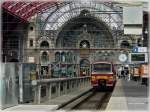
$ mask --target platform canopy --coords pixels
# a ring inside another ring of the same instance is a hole
[[[112,15],[117,15],[114,13],[119,13],[118,11],[118,7],[114,6],[114,4],[107,2],[109,3],[102,2],[103,6],[99,5],[99,2],[95,1],[89,2],[81,2],[65,1],[67,2],[60,0],[51,0],[45,1],[47,0],[41,1],[25,1],[19,0],[15,1],[6,1],[6,0],[2,3],[2,7],[12,13],[27,21],[30,21],[31,17],[35,15],[36,13],[48,11],[48,13],[53,12],[61,12],[61,13],[55,14],[59,16],[56,16],[60,18],[60,14],[62,15],[62,13],[63,12],[66,12],[63,15],[64,15],[68,16],[68,14],[72,16],[73,15],[80,12],[81,9],[86,8],[90,9],[90,11],[96,11],[98,13],[101,8],[106,11],[100,13],[110,13],[112,17]],[[50,17],[53,19],[53,17],[49,16],[48,15],[47,21],[48,21]],[[120,19],[120,17],[115,17],[118,18]],[[115,20],[117,19],[113,20],[112,21],[117,21]],[[66,13],[68,12],[70,12],[71,13]],[[119,21],[121,20],[116,20]],[[109,21],[111,22],[111,20]],[[120,9],[119,10],[120,12]],[[45,14],[46,16],[46,13]],[[74,14],[71,14],[72,13]],[[57,21],[57,18],[56,19]],[[108,21],[108,18],[107,19]]]
[[[35,14],[50,7],[61,3],[61,2],[56,1],[52,0],[46,1],[39,2],[41,1],[28,1],[18,0],[16,1],[6,1],[2,2],[2,7],[7,10],[23,19],[27,21]]]

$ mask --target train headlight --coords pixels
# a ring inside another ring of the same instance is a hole
[[[107,79],[112,80],[113,80],[113,76],[111,76]]]
[[[92,76],[91,75],[92,81],[96,80],[96,76]]]

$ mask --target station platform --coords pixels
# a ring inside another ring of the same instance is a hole
[[[24,112],[53,112],[60,108],[62,106],[72,101],[73,100],[74,100],[90,91],[93,88],[90,86],[85,87],[87,88],[83,88],[77,91],[72,92],[68,94],[60,96],[61,97],[57,97],[48,101],[42,102],[42,103],[38,105],[30,104],[23,105],[19,105],[12,107],[11,107],[7,109],[3,110],[3,112],[21,112],[19,111]]]
[[[148,87],[147,87],[144,85],[142,85],[138,82],[133,81],[129,81],[122,79],[118,79],[115,87],[111,97],[109,101],[105,111],[107,112],[114,111],[114,112],[119,111],[117,112],[124,111],[141,111],[139,112],[144,111],[148,112],[149,110],[149,105],[148,101],[150,100],[148,96]],[[3,110],[5,112],[21,112],[51,112],[55,111],[61,107],[62,106],[74,100],[83,95],[92,89],[92,88],[90,85],[89,87],[83,88],[77,91],[72,92],[68,94],[57,97],[48,101],[43,102],[39,105],[27,104],[29,105],[19,105]],[[62,109],[61,111],[63,111]]]
[[[150,100],[148,96],[148,87],[147,87],[144,85],[142,85],[138,82],[132,80],[128,81],[124,79],[118,79],[115,87],[111,97],[107,106],[106,111],[137,111],[135,112],[140,111],[148,111],[149,109],[148,110],[149,105],[148,101]]]

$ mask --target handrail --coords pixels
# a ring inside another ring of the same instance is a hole
[[[45,83],[50,83],[59,82],[71,80],[81,79],[90,78],[90,76],[82,76],[84,77],[80,77],[66,78],[57,78],[47,79],[33,80],[32,81],[32,85],[35,85],[33,86],[38,85]]]
[[[65,78],[60,78],[44,79],[36,80],[32,80],[32,84],[34,92],[34,101],[36,104],[40,104],[41,103],[41,99],[43,98],[47,100],[51,99],[52,97],[56,97],[60,96],[64,94],[66,94],[72,91],[75,91],[82,88],[86,87],[90,85],[90,76],[84,76],[82,77]],[[42,94],[41,87],[44,86],[45,86],[46,84],[46,95],[45,97],[41,97],[41,92]],[[53,94],[52,90],[53,86],[55,88],[55,92]],[[63,82],[65,83],[62,83]],[[63,88],[65,89],[62,89]]]

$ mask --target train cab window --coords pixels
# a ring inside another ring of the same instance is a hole
[[[99,64],[94,64],[93,67],[93,71],[98,72],[111,72],[112,71],[112,67],[111,64],[103,63],[97,63]]]

